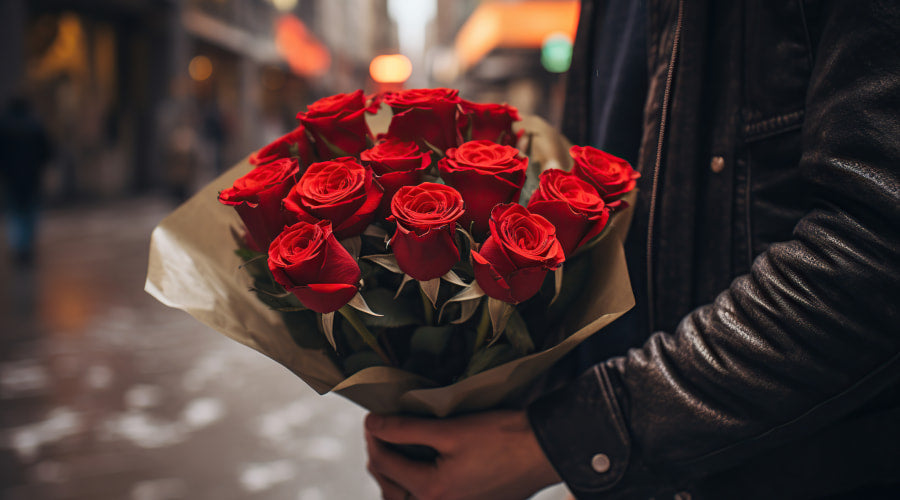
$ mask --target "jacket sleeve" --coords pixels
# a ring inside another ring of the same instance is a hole
[[[803,154],[798,168],[817,193],[817,205],[798,222],[790,241],[774,244],[756,258],[750,273],[739,277],[711,303],[685,316],[674,332],[655,332],[643,347],[598,365],[568,386],[535,402],[527,412],[546,454],[572,490],[582,499],[685,470],[698,475],[724,469],[774,447],[827,428],[900,379],[900,78],[900,4],[882,1],[823,4],[816,58],[807,95],[806,117],[802,132]]]

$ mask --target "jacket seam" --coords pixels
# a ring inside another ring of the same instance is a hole
[[[800,109],[773,117],[745,124],[743,127],[743,132],[746,142],[751,142],[763,139],[788,131],[801,128],[805,113],[804,109]]]
[[[589,493],[599,493],[606,492],[621,482],[626,474],[631,460],[631,439],[624,422],[624,417],[608,373],[599,363],[592,368],[599,387],[610,412],[611,419],[615,427],[614,431],[625,449],[625,455],[622,459],[624,463],[621,468],[621,473],[617,474],[611,481],[605,483],[601,486],[579,484],[575,482],[569,483],[574,489]]]
[[[748,149],[747,154],[747,159],[745,181],[744,206],[746,227],[746,254],[747,260],[746,265],[748,270],[752,267],[754,255],[753,227],[752,206],[752,153]]]

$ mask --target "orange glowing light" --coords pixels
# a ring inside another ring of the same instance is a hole
[[[371,77],[378,83],[401,83],[406,81],[410,76],[412,72],[412,66],[411,62],[406,56],[399,54],[394,54],[390,55],[379,55],[372,60],[369,67]]]
[[[207,80],[213,74],[213,66],[211,60],[207,57],[203,55],[198,55],[191,59],[188,69],[189,74],[192,79],[199,82]]]
[[[331,56],[329,52],[307,28],[301,20],[292,14],[284,14],[275,23],[275,43],[279,52],[289,65],[292,71],[298,75],[306,77],[314,77],[323,75],[329,69],[331,62]]]
[[[546,0],[526,0],[519,2],[490,2],[482,3],[469,18],[460,30],[455,42],[455,48],[461,69],[466,69],[475,64],[495,48],[540,48],[547,37],[557,32],[567,35],[574,40],[580,9],[579,0],[550,1]]]

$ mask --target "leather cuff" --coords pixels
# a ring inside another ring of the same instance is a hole
[[[596,365],[561,389],[541,397],[526,408],[529,420],[541,447],[559,475],[578,499],[609,490],[621,480],[629,465],[631,446],[629,435],[624,424],[624,419],[608,375],[603,365]]]

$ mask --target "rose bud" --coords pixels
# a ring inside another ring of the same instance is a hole
[[[313,222],[328,220],[332,222],[335,236],[340,239],[355,236],[363,232],[373,219],[382,197],[383,189],[374,181],[372,171],[360,164],[352,156],[311,164],[284,200],[284,208],[298,220]]]
[[[573,173],[593,185],[607,203],[618,196],[633,190],[636,185],[636,181],[640,176],[627,161],[595,148],[588,146],[572,146],[569,151],[570,155],[574,160]]]
[[[424,148],[428,148],[427,143],[442,151],[455,146],[459,143],[457,128],[457,117],[459,101],[458,90],[439,88],[434,89],[411,89],[398,92],[392,92],[384,94],[384,102],[392,108],[394,114],[387,134],[409,141],[416,141]]]
[[[571,173],[558,169],[550,169],[541,173],[539,185],[529,200],[527,207],[530,212],[541,215],[554,224],[557,230],[557,236],[567,257],[571,256],[574,251],[600,233],[607,224],[609,217],[609,211],[604,202],[593,186]]]
[[[305,166],[309,164],[312,157],[312,147],[308,138],[304,127],[300,125],[296,129],[281,137],[252,154],[249,158],[249,162],[253,165],[260,165],[284,158],[298,158],[300,166]]]
[[[390,210],[390,203],[393,196],[400,187],[420,184],[424,179],[424,173],[431,163],[431,151],[421,151],[415,142],[405,142],[392,137],[388,137],[379,141],[375,146],[362,152],[360,157],[364,164],[372,169],[378,182],[384,190],[384,195],[378,213],[386,216]]]
[[[367,112],[374,113],[374,109],[366,104],[366,98],[361,89],[352,93],[344,94],[338,94],[321,99],[309,105],[307,111],[299,113],[297,117],[315,139],[315,148],[320,160],[352,155],[357,155],[367,147],[370,134],[364,115]]]
[[[442,178],[461,193],[466,204],[466,213],[460,221],[468,231],[470,224],[474,222],[473,231],[479,236],[487,233],[492,209],[495,205],[517,201],[525,181],[528,159],[520,156],[517,149],[482,140],[464,143],[457,148],[447,149],[446,156],[437,163]]]
[[[400,188],[392,199],[390,220],[397,223],[396,231],[391,241],[391,245],[399,266],[406,274],[419,281],[426,281],[443,276],[458,262],[460,257],[454,238],[457,220],[464,214],[463,197],[452,187],[435,183],[424,183],[417,186],[405,186]]]
[[[350,301],[356,294],[361,272],[357,263],[344,247],[340,244],[332,233],[331,222],[321,221],[314,224],[301,221],[286,228],[270,245],[268,255],[268,266],[275,280],[298,298],[303,305],[312,310],[321,313],[329,313],[337,310]]]
[[[486,295],[505,302],[517,304],[530,298],[540,290],[547,272],[558,268],[566,258],[557,237],[554,225],[540,215],[530,213],[525,207],[514,203],[496,206],[493,211],[490,222],[491,234],[478,251],[472,251],[475,278]]]
[[[459,130],[462,137],[471,140],[489,140],[503,145],[515,146],[519,136],[512,129],[513,123],[521,119],[516,108],[505,104],[496,104],[492,103],[484,104],[476,103],[465,100],[461,100],[460,108],[461,112],[459,119]]]
[[[218,198],[221,203],[234,207],[247,228],[249,243],[255,250],[265,251],[269,244],[281,231],[288,219],[282,208],[282,200],[295,184],[299,169],[297,159],[282,158],[256,167],[240,178],[229,188],[222,191]]]

